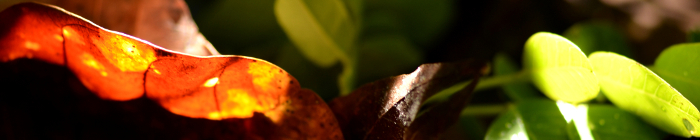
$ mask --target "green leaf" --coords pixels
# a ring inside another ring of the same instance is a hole
[[[348,1],[351,5],[347,5],[346,1],[338,0],[276,0],[274,7],[275,14],[279,23],[287,35],[291,40],[301,51],[305,56],[317,65],[325,68],[333,65],[338,61],[342,62],[344,66],[343,71],[338,80],[340,86],[341,94],[349,93],[353,87],[355,75],[356,57],[356,53],[355,42],[358,35],[359,27],[358,21],[355,13],[351,12],[348,8],[352,8],[356,12],[360,11],[359,3],[355,1]]]
[[[690,42],[700,42],[700,29],[693,29],[695,30],[691,30],[688,34],[687,37],[687,41]]]
[[[601,88],[610,101],[620,108],[640,116],[644,120],[657,127],[667,132],[675,135],[687,137],[694,136],[700,136],[697,132],[700,122],[699,118],[700,114],[695,106],[682,95],[662,79],[642,65],[626,57],[614,53],[606,52],[594,52],[589,58],[594,67],[594,70],[600,82]]]
[[[690,101],[695,104],[700,104],[700,62],[700,43],[688,43],[686,44],[681,44],[672,46],[663,51],[656,60],[655,65],[652,70],[655,72],[678,91],[686,97]]]
[[[574,25],[565,31],[564,36],[578,46],[584,54],[589,54],[595,51],[610,51],[618,53],[626,56],[630,56],[632,54],[630,49],[628,47],[624,34],[620,31],[611,23],[603,21],[590,21],[586,22],[581,22]]]
[[[545,32],[539,32],[530,37],[526,43],[524,53],[524,64],[526,69],[531,69],[532,73],[532,79],[535,85],[541,90],[550,98],[556,100],[560,100],[572,103],[578,103],[587,101],[597,96],[599,89],[598,80],[592,71],[590,63],[584,54],[579,50],[577,46],[572,43],[568,40],[558,35]]]
[[[452,0],[381,0],[377,1],[366,1],[366,16],[363,28],[363,34],[373,34],[390,32],[401,33],[407,36],[414,43],[421,47],[431,47],[430,43],[434,42],[447,28],[454,14],[456,1]]]
[[[525,138],[536,139],[567,139],[568,137],[566,129],[567,122],[564,118],[554,101],[541,99],[535,99],[531,100],[526,100],[519,102],[512,106],[511,106],[509,110],[503,113],[492,123],[487,132],[485,139],[489,140],[493,139],[497,140],[506,139],[521,139]]]
[[[278,21],[288,36],[304,55],[318,65],[324,67],[332,66],[339,59],[349,59],[349,52],[354,50],[353,46],[357,35],[357,25],[349,12],[345,3],[340,0],[277,0],[275,3],[275,14]]]
[[[471,139],[475,140],[479,139],[483,139],[485,138],[486,130],[485,126],[486,128],[485,122],[481,121],[478,117],[474,116],[461,116],[457,127],[462,128],[459,130],[463,130],[460,133],[464,135],[467,139]]]
[[[199,2],[202,3],[210,3],[198,10],[193,6],[189,7],[194,11],[192,16],[197,24],[200,30],[222,54],[232,54],[250,56],[267,60],[274,58],[277,49],[286,43],[287,38],[277,22],[271,5],[273,5],[275,0],[264,0],[246,1],[229,0],[225,1],[215,1],[211,2],[197,1],[187,1],[188,4]]]
[[[536,98],[538,95],[537,90],[532,87],[530,83],[524,82],[514,82],[503,85],[502,88],[508,97],[515,101],[518,101],[530,98]],[[494,59],[494,76],[500,76],[505,75],[518,74],[519,69],[516,65],[507,55],[503,54],[497,54]]]
[[[621,139],[650,140],[662,139],[667,134],[648,124],[635,115],[610,105],[597,105],[593,104],[588,106],[588,125],[592,134],[594,139]]]

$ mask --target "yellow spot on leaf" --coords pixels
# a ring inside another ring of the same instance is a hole
[[[254,97],[249,95],[246,91],[239,89],[231,89],[227,91],[228,98],[225,101],[221,103],[221,112],[213,112],[208,115],[209,119],[214,119],[229,118],[233,117],[238,118],[247,118],[252,117],[254,112],[259,111],[263,111],[264,108],[258,104],[258,100]]]
[[[94,37],[92,39],[95,45],[104,47],[98,47],[108,61],[120,70],[126,72],[141,72],[147,70],[151,62],[156,60],[155,53],[150,47],[140,43],[130,38],[117,35],[109,34],[105,34],[101,33],[102,38],[98,38]],[[104,37],[107,40],[103,40]]]
[[[160,71],[159,71],[155,69],[154,70],[155,73],[160,75],[161,74]]]
[[[221,114],[218,112],[211,112],[213,113],[209,113],[208,118],[208,119],[215,120],[220,120],[221,118]]]
[[[63,36],[68,37],[72,36],[71,35],[70,31],[67,31],[69,30],[67,29],[71,27],[65,27],[67,28],[64,28],[62,32],[63,34]]]
[[[40,45],[38,43],[30,41],[25,41],[25,43],[24,44],[27,49],[33,50],[35,51],[40,49]]]
[[[268,91],[272,88],[270,83],[274,77],[274,75],[271,71],[273,70],[273,65],[271,65],[264,63],[256,62],[252,62],[254,63],[249,63],[249,68],[248,73],[252,76],[254,85],[260,89],[264,91]]]
[[[213,77],[215,78],[212,78],[206,81],[203,85],[205,87],[212,87],[216,85],[217,83],[218,85],[219,78],[217,77]]]
[[[54,38],[60,42],[64,41],[63,40],[63,37],[59,36],[61,35],[56,34],[55,36],[54,34]]]
[[[93,68],[98,71],[100,71],[100,74],[103,76],[107,76],[107,73],[104,71],[105,69],[103,65],[97,61],[96,61],[94,57],[88,53],[83,53],[81,56],[82,62],[89,67]]]

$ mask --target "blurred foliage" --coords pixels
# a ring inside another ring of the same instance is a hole
[[[624,34],[611,23],[604,21],[587,21],[575,24],[564,32],[565,37],[570,40],[578,46],[584,54],[588,55],[595,51],[608,51],[615,52],[622,55],[626,56],[631,57],[631,51],[628,46],[625,39]]]
[[[506,84],[502,86],[502,88],[507,96],[511,98],[512,101],[520,101],[531,98],[536,98],[541,96],[538,95],[541,95],[536,89],[533,85],[525,81],[515,82]],[[518,67],[515,62],[513,62],[507,55],[503,54],[497,54],[493,60],[494,66],[494,76],[502,76],[512,74],[519,74],[520,69]]]
[[[342,66],[337,64],[330,67],[315,65],[295,47],[287,48],[293,46],[279,25],[273,12],[274,0],[244,1],[221,0],[219,1],[187,1],[191,8],[194,18],[202,32],[222,54],[230,54],[251,56],[271,61],[288,71],[298,79],[303,87],[312,89],[321,95],[326,100],[338,96],[337,76],[342,72]],[[406,1],[393,0],[389,1],[354,1],[345,1],[356,16],[365,17],[357,20],[362,23],[359,40],[356,47],[358,52],[355,81],[356,86],[389,76],[408,73],[425,61],[423,48],[428,47],[445,28],[454,12],[452,0],[430,1],[426,0]]]
[[[634,21],[624,12],[597,1],[573,1],[553,0],[531,1],[507,0],[488,1],[422,0],[391,0],[379,1],[345,0],[344,2],[360,25],[355,45],[357,58],[353,83],[355,87],[390,76],[409,73],[422,63],[453,61],[474,58],[493,61],[493,77],[484,79],[481,83],[493,83],[492,79],[519,80],[508,76],[527,75],[528,68],[519,69],[517,65],[522,65],[523,45],[532,34],[541,31],[560,33],[577,45],[584,55],[596,51],[612,51],[634,59],[645,64],[655,59],[659,52],[672,44],[681,43],[686,36],[689,41],[695,40],[694,34],[684,35],[680,28],[663,21],[659,26],[648,31],[649,36],[642,38],[636,37]],[[273,10],[274,0],[249,1],[215,0],[213,1],[188,1],[194,18],[202,32],[222,54],[246,55],[268,60],[288,71],[300,81],[302,87],[313,89],[327,101],[339,96],[338,78],[345,66],[337,63],[329,66],[320,66],[304,54],[287,36],[276,19]],[[475,104],[491,103],[512,104],[512,108],[499,116],[504,117],[514,113],[513,110],[527,110],[531,112],[542,112],[548,110],[526,104],[534,104],[544,96],[542,96],[528,80],[503,84],[502,90],[477,89]],[[496,115],[490,115],[477,117],[463,115],[459,127],[452,127],[450,131],[462,132],[468,131],[467,139],[488,137],[492,135],[479,129],[477,124],[492,124],[491,130],[503,119],[495,119]],[[664,136],[663,132],[652,134],[646,123],[642,123],[632,115],[621,115],[631,117],[619,123],[639,127],[639,129],[605,126],[599,123],[595,127],[617,129],[620,134],[611,137],[622,136],[634,132],[647,132],[655,138]],[[604,112],[619,112],[618,108],[610,109],[609,102],[600,101],[590,107],[592,111],[600,104],[605,105]],[[596,129],[590,129],[594,138],[608,137]],[[576,137],[563,131],[556,136]],[[557,109],[545,115],[561,114]],[[575,126],[564,122],[562,128]],[[440,94],[436,97],[450,97],[449,94]],[[545,103],[552,109],[553,102]],[[445,101],[441,98],[434,102]],[[597,115],[592,112],[589,116]]]

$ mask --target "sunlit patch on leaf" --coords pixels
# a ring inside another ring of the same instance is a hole
[[[694,105],[676,90],[650,70],[635,61],[623,56],[614,53],[606,52],[594,52],[589,58],[600,81],[603,92],[615,105],[625,110],[640,116],[645,121],[667,132],[675,135],[687,137],[700,135],[695,130],[699,129],[688,129],[690,125],[686,125],[683,120],[685,119],[690,120],[693,128],[700,127],[700,113]]]
[[[524,67],[531,70],[534,84],[551,99],[560,100],[572,103],[578,103],[587,101],[597,96],[599,89],[598,81],[592,71],[590,63],[583,52],[575,45],[568,40],[558,35],[544,32],[540,32],[531,36],[526,43],[524,53]]]

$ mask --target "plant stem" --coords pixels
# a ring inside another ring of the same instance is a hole
[[[489,77],[482,78],[479,82],[474,91],[478,91],[497,87],[501,86],[505,84],[520,82],[528,82],[529,80],[530,71],[528,70],[523,70],[517,73],[506,75],[501,75]]]

